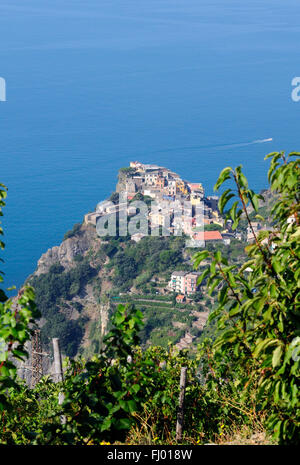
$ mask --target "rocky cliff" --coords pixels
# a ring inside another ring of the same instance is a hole
[[[70,269],[74,264],[75,256],[85,256],[89,250],[94,250],[101,245],[101,240],[97,235],[95,227],[88,225],[82,225],[77,233],[63,241],[59,246],[54,246],[44,253],[38,261],[37,268],[34,274],[39,275],[48,272],[51,266],[58,263],[66,269]]]

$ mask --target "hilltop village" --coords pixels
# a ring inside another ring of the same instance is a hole
[[[159,228],[167,235],[177,234],[179,227],[185,236],[196,244],[199,240],[204,246],[212,242],[220,242],[228,245],[233,238],[241,240],[241,233],[232,232],[230,222],[225,223],[218,209],[218,196],[206,196],[201,182],[191,182],[184,180],[176,173],[167,168],[151,164],[145,164],[135,161],[130,163],[130,167],[120,168],[116,191],[109,199],[99,203],[94,212],[85,215],[84,222],[96,226],[98,220],[109,215],[116,214],[125,209],[128,216],[135,215],[136,209],[133,205],[133,200],[142,200],[156,204],[156,209],[148,212],[148,219],[152,227]],[[178,295],[177,301],[184,297],[193,294],[197,291],[197,273],[193,272],[173,271],[168,287]],[[138,242],[146,235],[141,232],[137,232],[130,237],[133,241]],[[202,225],[197,220],[196,209],[200,209],[202,213],[201,217]],[[189,207],[189,215],[185,214],[181,207],[183,204]],[[123,201],[119,201],[119,194],[123,194]],[[168,215],[171,210],[172,216]],[[194,244],[190,241],[189,245]]]
[[[183,180],[178,174],[164,167],[150,164],[144,164],[136,161],[130,163],[130,167],[119,169],[119,181],[116,188],[116,192],[125,196],[126,202],[115,205],[109,200],[100,202],[94,212],[86,214],[84,220],[86,224],[96,225],[100,217],[118,212],[125,208],[129,216],[136,213],[130,202],[136,200],[155,201],[156,207],[154,211],[149,211],[148,219],[152,227],[161,227],[167,235],[177,234],[179,227],[184,234],[192,239],[206,242],[213,241],[229,241],[228,229],[224,229],[224,221],[218,210],[218,196],[205,196],[204,189],[200,182],[194,183]],[[197,210],[202,212],[201,219],[204,221],[202,225],[197,222],[196,214]],[[132,240],[138,241],[143,237],[142,233],[132,234]],[[182,205],[190,207],[188,216],[182,209]],[[203,231],[203,225],[212,225],[209,230]],[[171,218],[167,213],[172,212]],[[220,233],[224,230],[224,235]]]

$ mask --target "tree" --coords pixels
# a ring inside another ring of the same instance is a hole
[[[115,204],[118,204],[119,202],[119,193],[115,192],[114,192],[110,195],[109,200]]]
[[[300,237],[299,216],[300,205],[299,172],[299,153],[284,154],[275,152],[267,156],[271,161],[268,177],[271,189],[278,196],[272,210],[273,230],[263,230],[256,235],[246,207],[251,205],[255,212],[258,212],[260,195],[254,193],[248,186],[248,182],[239,165],[235,170],[230,167],[223,169],[215,186],[217,191],[226,180],[233,180],[237,189],[237,194],[231,189],[226,189],[218,201],[221,214],[230,200],[234,201],[226,216],[233,221],[233,229],[237,228],[241,219],[245,217],[254,237],[254,243],[246,247],[248,259],[242,266],[229,264],[220,252],[201,251],[194,256],[195,266],[198,268],[202,260],[210,260],[210,264],[200,276],[199,283],[206,278],[210,295],[217,286],[223,286],[218,294],[218,306],[210,317],[210,321],[217,321],[219,334],[213,346],[214,356],[222,364],[226,358],[230,357],[232,371],[240,376],[234,380],[246,393],[257,387],[257,407],[269,411],[267,425],[281,443],[299,443],[300,434],[300,406],[298,393],[300,349],[299,278]],[[256,214],[257,220],[262,218]]]
[[[78,234],[81,228],[81,223],[77,223],[73,226],[72,230],[66,232],[64,236],[63,240],[67,240],[69,238],[73,237],[77,234]]]
[[[215,223],[211,223],[211,224],[204,225],[204,231],[223,231],[224,229],[224,227],[219,224]]]

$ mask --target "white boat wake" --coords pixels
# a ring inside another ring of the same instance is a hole
[[[265,143],[274,141],[273,140],[273,138],[268,138],[264,139],[261,139],[247,142],[237,143],[226,144],[210,145],[188,146],[180,147],[176,147],[165,149],[158,150],[149,152],[149,155],[157,153],[163,153],[179,151],[188,150],[193,151],[191,150],[212,149],[218,149],[222,150],[223,149],[234,148],[243,147],[251,145]]]
[[[253,143],[262,143],[269,142],[273,141],[273,138],[267,138],[269,139],[265,139],[253,141]]]

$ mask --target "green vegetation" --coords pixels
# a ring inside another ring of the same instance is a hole
[[[145,195],[144,195],[139,192],[138,192],[129,203],[131,203],[135,201],[142,201],[144,202],[149,206],[147,207],[151,206],[151,202],[153,201],[152,197]]]
[[[42,340],[47,346],[52,337],[60,337],[62,350],[69,356],[75,356],[78,350],[84,331],[84,325],[87,321],[85,316],[81,315],[77,320],[67,319],[67,313],[62,305],[65,300],[70,300],[75,296],[79,294],[83,286],[94,278],[97,272],[94,267],[93,269],[85,258],[75,264],[77,266],[68,271],[58,264],[52,265],[48,273],[33,277],[31,283],[36,292],[35,301],[43,317],[47,320],[46,324],[42,327]],[[78,312],[78,303],[71,304]]]
[[[160,344],[165,347],[169,341],[178,342],[182,334],[176,330],[176,336],[170,338],[170,328],[177,308],[186,309],[187,313],[201,308],[198,304],[194,307],[190,304],[177,304],[170,294],[164,296],[159,294],[162,288],[166,288],[171,274],[174,269],[191,270],[191,264],[186,264],[183,254],[185,241],[183,237],[147,237],[138,243],[133,242],[130,238],[111,237],[102,242],[99,248],[89,252],[86,256],[78,255],[74,262],[74,267],[67,272],[60,264],[53,265],[47,273],[38,276],[34,276],[31,282],[36,292],[36,302],[41,313],[46,322],[42,328],[42,340],[47,349],[52,337],[60,337],[63,352],[72,357],[80,353],[91,354],[93,346],[96,353],[102,342],[99,335],[91,335],[89,323],[90,317],[85,310],[84,303],[84,297],[87,284],[92,288],[95,302],[100,305],[110,299],[112,310],[116,303],[132,303],[147,310],[155,311],[160,308],[165,314],[164,324],[161,328]],[[83,350],[81,345],[84,334],[88,334],[90,347]],[[128,290],[133,287],[137,290],[135,294],[128,294]],[[152,340],[148,332],[149,340],[142,339],[143,346]],[[96,308],[94,318],[101,318]],[[73,300],[82,295],[83,297],[80,302]],[[102,274],[98,275],[99,269]]]
[[[229,245],[225,245],[224,243],[208,243],[206,247],[198,250],[207,250],[211,252],[218,251],[226,258],[231,260],[237,263],[242,263],[246,258],[246,250],[245,252],[246,243],[237,239],[232,239]],[[196,249],[189,249],[189,254],[194,254]]]
[[[193,263],[203,271],[199,281],[205,282],[209,295],[218,294],[210,318],[211,326],[205,329],[205,337],[193,352],[175,350],[171,345],[161,347],[165,337],[161,328],[166,325],[171,344],[185,333],[184,325],[192,323],[190,315],[175,308],[176,315],[162,299],[167,311],[144,306],[144,314],[132,304],[119,305],[111,316],[110,329],[101,346],[94,345],[96,354],[88,360],[79,357],[65,360],[65,380],[56,384],[46,376],[32,389],[17,381],[13,358],[25,358],[24,344],[29,338],[35,319],[39,317],[35,307],[33,289],[27,288],[18,294],[18,307],[0,291],[0,335],[1,339],[0,368],[0,444],[7,444],[146,444],[176,444],[175,431],[181,366],[187,367],[184,444],[226,443],[233,435],[232,431],[264,434],[264,443],[300,444],[299,360],[300,344],[299,283],[300,232],[299,221],[300,206],[299,191],[299,154],[272,153],[269,174],[270,185],[278,197],[272,209],[272,231],[262,231],[255,236],[255,242],[246,248],[246,261],[241,265],[236,262],[231,265],[219,249],[196,251]],[[55,264],[50,271],[51,286],[47,287],[45,275],[36,276],[38,306],[44,305],[40,289],[44,290],[47,306],[58,307],[60,299],[73,296],[75,281],[80,292],[83,283],[93,278],[95,271],[84,259],[68,272]],[[258,212],[260,196],[251,190],[241,168],[224,168],[214,188],[219,189],[227,179],[234,180],[238,195],[226,215],[232,219],[234,230],[245,215],[251,229],[251,222],[246,207],[250,204]],[[132,259],[136,265],[151,264],[152,273],[167,271],[164,262],[155,264],[143,254],[143,247],[134,248],[129,242],[123,250],[124,256],[114,265],[131,269]],[[175,238],[169,242],[156,241],[156,260],[160,260],[162,251],[177,252],[171,258],[178,267],[183,259]],[[235,194],[228,188],[219,199],[221,213]],[[147,335],[159,346],[141,347],[139,335]],[[3,185],[0,190],[0,208],[4,205],[6,191]],[[171,326],[169,310],[181,325]],[[118,250],[110,260],[119,260],[120,244],[116,244]],[[95,335],[99,327],[95,321],[89,330]],[[65,394],[63,404],[58,403],[58,392]]]
[[[184,335],[186,327],[191,327],[193,319],[189,312],[182,312],[175,308],[167,308],[156,306],[147,308],[140,304],[140,308],[143,314],[145,323],[144,327],[139,336],[143,347],[151,345],[167,348],[170,343],[174,344]],[[178,323],[182,323],[186,325],[184,328],[176,327],[173,324],[174,320]]]
[[[167,288],[171,273],[175,270],[191,271],[192,267],[191,258],[196,249],[185,250],[185,237],[146,237],[137,243],[133,242],[130,237],[106,237],[98,248],[92,249],[85,256],[77,255],[74,259],[74,268],[67,272],[58,264],[52,267],[48,272],[41,276],[35,276],[32,282],[36,290],[38,306],[46,322],[42,329],[42,336],[43,342],[47,348],[52,337],[60,337],[63,350],[68,356],[74,356],[79,353],[92,354],[92,347],[101,347],[101,338],[89,334],[89,323],[91,316],[85,310],[85,296],[87,284],[92,290],[95,302],[101,306],[108,298],[111,302],[111,309],[118,303],[132,303],[147,310],[155,311],[160,308],[165,314],[164,324],[160,326],[160,344],[165,348],[170,340],[176,344],[181,337],[181,332],[171,327],[177,308],[185,309],[188,313],[196,310],[205,311],[213,307],[211,301],[199,291],[194,299],[195,305],[189,303],[177,304],[173,295],[161,296]],[[211,250],[220,250],[240,263],[245,259],[245,244],[234,239],[229,247],[222,244],[212,244],[207,247]],[[155,341],[147,330],[148,341],[142,337],[142,345]],[[82,348],[82,342],[84,334],[89,338],[89,347]],[[100,319],[98,311],[95,307],[93,318]],[[78,296],[82,296],[81,303],[73,302]],[[161,306],[160,300],[171,302]],[[76,234],[82,234],[80,229]],[[79,312],[74,314],[74,309]],[[86,273],[86,269],[91,271]]]
[[[81,225],[80,223],[75,223],[72,229],[72,230],[66,232],[64,236],[63,240],[65,240],[69,238],[74,237],[80,231]]]
[[[299,442],[300,425],[299,378],[300,325],[299,286],[300,259],[299,226],[299,160],[292,160],[300,154],[293,153],[286,157],[284,153],[272,153],[267,158],[271,158],[271,164],[268,175],[272,190],[279,196],[272,209],[274,230],[270,231],[262,231],[255,235],[255,242],[246,248],[248,259],[241,267],[235,265],[231,266],[219,251],[214,253],[204,251],[196,254],[194,263],[198,266],[204,259],[210,261],[210,266],[206,268],[200,279],[208,278],[207,284],[211,291],[222,282],[222,287],[218,295],[219,305],[210,316],[210,320],[217,320],[218,337],[211,348],[213,358],[219,362],[217,366],[219,376],[230,379],[234,373],[236,386],[241,386],[242,399],[255,393],[257,403],[256,408],[262,410],[267,409],[268,415],[266,424],[276,439],[285,444]],[[237,228],[242,215],[246,216],[250,229],[251,223],[246,207],[250,203],[260,220],[258,200],[262,198],[249,189],[247,180],[239,166],[234,170],[228,167],[222,171],[215,187],[217,191],[227,179],[233,179],[237,188],[237,196],[231,189],[227,189],[218,201],[221,213],[229,200],[237,197],[227,215],[233,222],[233,229]],[[230,374],[222,369],[230,357]],[[212,386],[216,381],[214,373],[211,379]],[[253,271],[245,272],[249,268]]]
[[[206,381],[213,362],[204,357],[205,352],[202,347],[195,358],[189,358],[187,351],[178,352],[170,348],[151,347],[143,351],[138,346],[138,334],[142,327],[142,314],[130,306],[119,306],[112,319],[113,327],[105,339],[106,348],[87,362],[82,359],[66,360],[65,382],[55,384],[46,376],[32,390],[21,383],[18,389],[10,388],[8,393],[14,408],[6,411],[0,418],[0,443],[5,444],[87,444],[92,445],[120,442],[130,444],[176,444],[175,431],[180,370],[183,365],[187,367],[187,384],[185,400],[185,431],[183,444],[202,444],[212,440],[217,442],[222,440],[222,435],[234,427],[246,427],[250,430],[260,424],[261,416],[253,414],[254,398],[247,399],[247,406],[234,401],[228,402],[222,398],[229,393],[237,396],[239,389],[225,385],[220,380],[213,389]],[[65,397],[62,406],[58,404],[58,392],[63,392]],[[65,424],[61,422],[62,415],[66,419]]]
[[[264,226],[271,227],[273,224],[272,209],[275,203],[278,196],[276,192],[273,191],[271,197],[267,197],[268,191],[265,191],[264,195],[264,199],[263,206],[258,206],[257,210],[253,210],[249,215],[249,219],[253,222],[253,221],[257,221]],[[248,226],[248,222],[246,216],[247,215],[242,215],[240,219],[238,227],[239,231],[246,232]]]
[[[129,175],[135,173],[135,169],[130,167],[123,167],[119,169],[119,173]]]
[[[12,414],[15,406],[7,394],[8,389],[15,391],[14,392],[18,390],[18,385],[16,381],[16,367],[12,359],[24,361],[28,354],[25,349],[25,344],[30,338],[33,333],[35,319],[40,316],[34,301],[34,293],[31,287],[27,286],[20,290],[16,299],[9,299],[3,290],[0,288],[0,412],[7,412],[8,415]],[[7,187],[0,183],[0,216],[3,216],[2,208],[5,206],[5,201],[7,193]],[[5,246],[4,242],[0,240],[0,248],[3,250]],[[0,272],[0,283],[3,282],[2,272]],[[0,227],[0,235],[3,235],[3,229]]]
[[[121,292],[128,291],[134,283],[139,287],[150,280],[153,275],[175,267],[183,261],[182,251],[184,246],[184,239],[181,237],[173,237],[146,237],[137,244],[131,241],[127,243],[124,249],[119,249],[111,259],[107,269],[114,269],[114,274],[113,283]]]
[[[204,231],[223,231],[224,229],[224,227],[218,224],[214,223],[210,224],[205,224],[204,227]]]
[[[119,193],[117,192],[113,192],[110,196],[108,200],[115,204],[118,204],[119,202]]]

